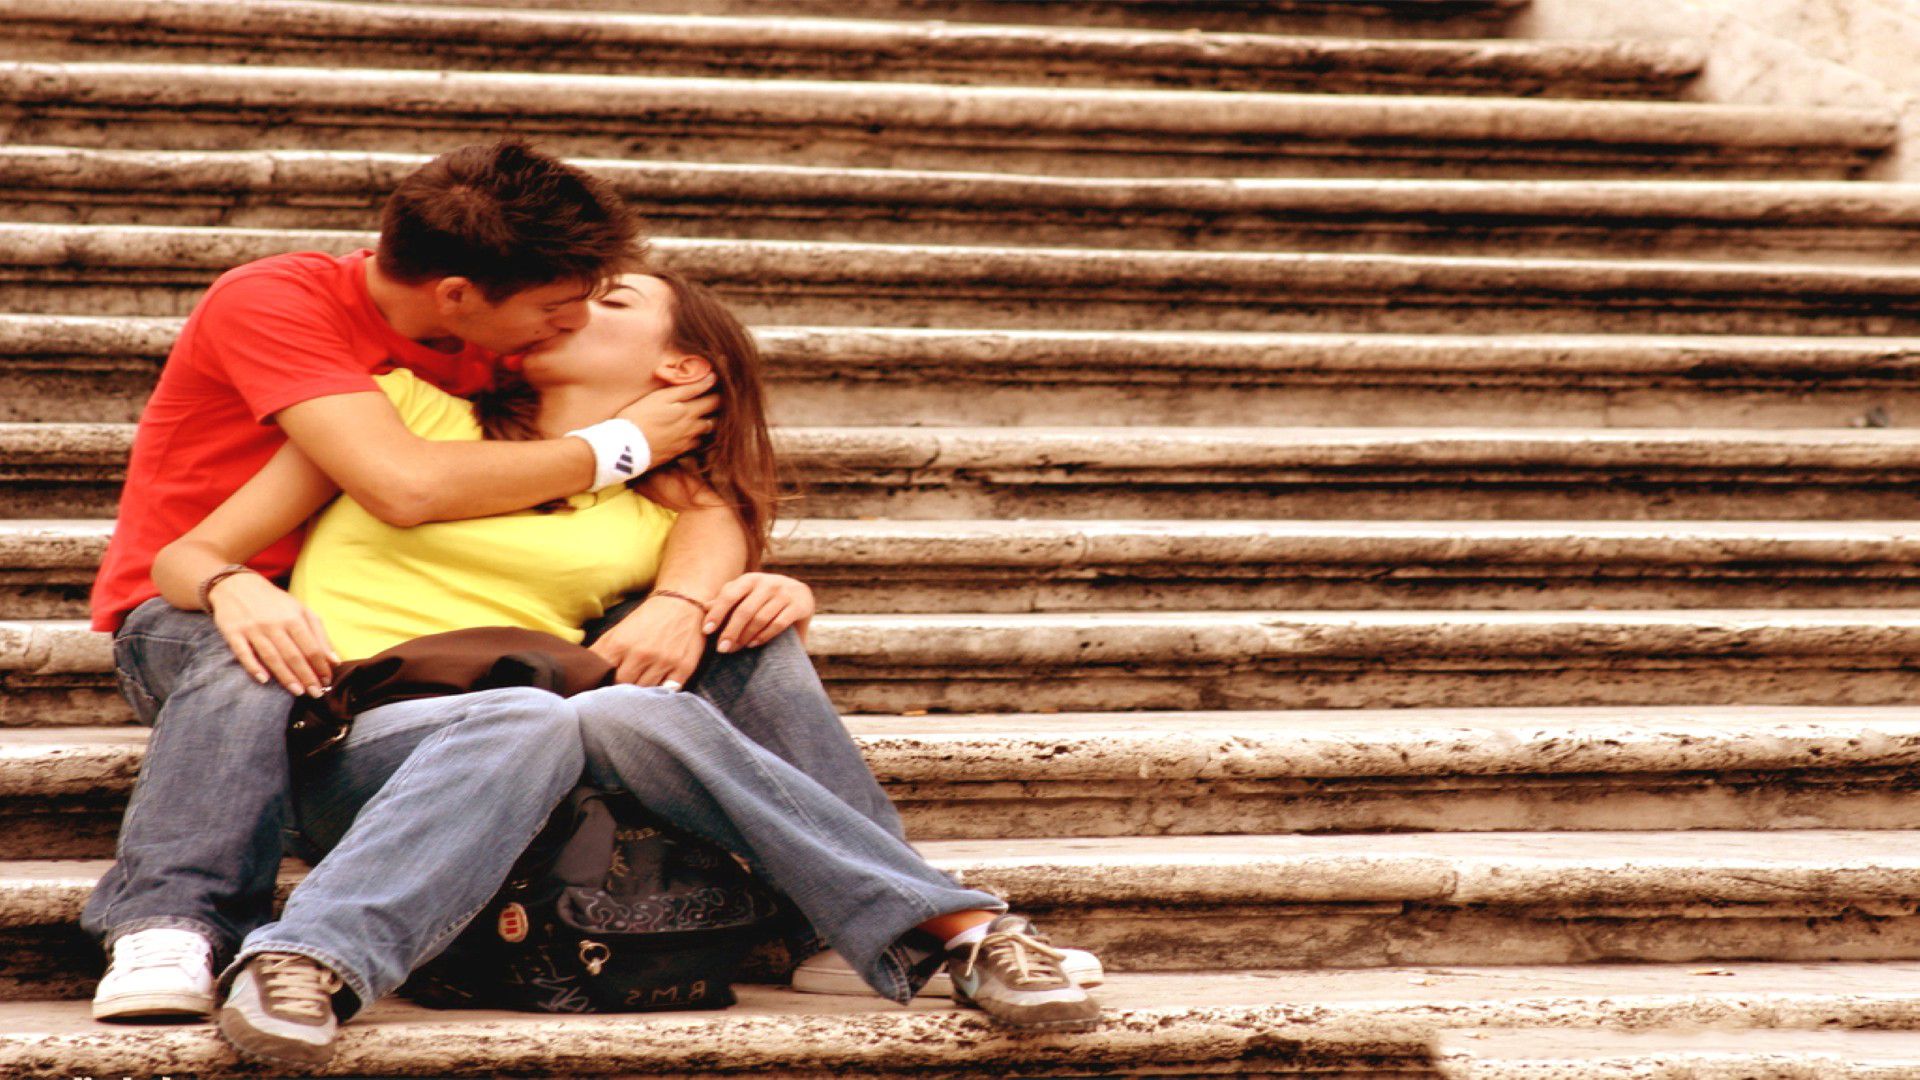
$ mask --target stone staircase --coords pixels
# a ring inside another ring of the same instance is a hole
[[[107,644],[80,623],[140,402],[184,312],[219,269],[275,251],[361,247],[390,185],[434,151],[511,127],[604,172],[646,215],[663,261],[717,284],[758,327],[772,369],[782,449],[810,484],[803,520],[780,527],[779,559],[821,591],[815,659],[927,855],[1108,959],[1111,1022],[1094,1036],[1008,1036],[966,1011],[747,987],[731,1012],[576,1018],[428,1012],[390,1001],[344,1033],[341,1075],[1417,1075],[1472,1079],[1625,1075],[1878,1077],[1913,1074],[1920,1018],[1920,569],[1920,270],[1920,189],[1856,179],[1893,138],[1893,118],[1869,110],[1750,108],[1690,99],[1687,80],[1711,59],[1691,45],[1502,39],[1519,0],[571,0],[528,9],[453,3],[0,0],[0,757],[0,1075],[244,1075],[209,1029],[95,1026],[83,1008],[100,960],[73,920],[104,863],[146,740],[113,692]]]

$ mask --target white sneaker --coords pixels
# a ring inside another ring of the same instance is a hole
[[[215,1007],[211,945],[204,936],[191,930],[159,928],[129,933],[114,942],[110,967],[98,986],[91,1005],[94,1019],[206,1019]]]
[[[872,989],[837,951],[827,950],[816,954],[795,968],[791,986],[795,991],[807,993],[853,995],[873,993]],[[1104,980],[1104,968],[1094,953],[1077,949],[1063,949],[1062,970],[1081,988],[1100,986]],[[917,994],[922,997],[951,995],[952,987],[950,976],[944,965]]]

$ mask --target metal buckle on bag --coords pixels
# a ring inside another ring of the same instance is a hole
[[[603,944],[589,940],[582,940],[578,952],[579,958],[591,976],[598,976],[611,956],[611,950]]]

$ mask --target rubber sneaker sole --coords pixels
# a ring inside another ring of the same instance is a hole
[[[951,997],[959,1005],[986,1011],[996,1020],[1016,1030],[1030,1032],[1086,1032],[1099,1029],[1105,1018],[1097,1014],[1091,1017],[1054,1020],[1022,1020],[1003,1014],[994,1013],[986,1009],[956,986]]]
[[[244,1015],[235,1009],[222,1008],[217,1017],[217,1026],[220,1033],[242,1059],[257,1064],[310,1068],[325,1065],[334,1058],[335,1048],[332,1044],[317,1047],[260,1031],[246,1022]],[[284,1048],[293,1049],[293,1054],[273,1052]]]
[[[810,967],[803,964],[794,973],[790,987],[797,992],[838,995],[871,995],[874,991],[849,967],[838,965],[827,967]],[[1081,950],[1068,950],[1068,959],[1063,962],[1063,970],[1082,988],[1094,988],[1104,983],[1104,969],[1097,957]],[[950,976],[943,967],[918,992],[917,997],[951,997],[954,992]]]
[[[92,1018],[102,1021],[123,1020],[153,1020],[206,1021],[214,1012],[215,1003],[213,995],[184,992],[151,991],[114,995],[108,998],[94,998],[91,1008]]]

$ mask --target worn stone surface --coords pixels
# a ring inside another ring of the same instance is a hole
[[[1277,966],[1360,967],[1416,963],[1558,963],[1759,959],[1802,960],[1888,960],[1920,957],[1920,865],[1907,832],[1470,833],[1407,835],[928,840],[918,846],[935,865],[1038,916],[1058,939],[1092,948],[1116,970],[1236,970]],[[17,884],[0,864],[0,925],[16,929],[49,927],[57,943],[105,863],[76,861],[56,876],[47,861],[28,861]]]
[[[1891,609],[1507,612],[1208,612],[822,616],[809,643],[837,704],[848,712],[1315,708],[1657,704],[1897,704],[1914,700],[1920,677],[1909,661],[1920,638],[1920,611]],[[89,723],[125,713],[112,700],[107,639],[70,622],[0,622],[0,669],[10,693],[0,697],[0,726]]]
[[[1023,1075],[1166,1067],[1176,1072],[1217,1066],[1276,1075],[1345,1069],[1423,1073],[1427,1044],[1435,1031],[1466,1026],[1570,1027],[1600,1025],[1627,1029],[1695,1024],[1810,1028],[1831,1025],[1907,1028],[1916,1025],[1912,964],[1763,964],[1724,966],[1727,976],[1700,976],[1691,965],[1618,968],[1404,968],[1370,971],[1116,976],[1100,994],[1113,1015],[1097,1035],[1013,1036],[994,1031],[976,1015],[930,1000],[907,1010],[875,1008],[870,999],[799,995],[773,988],[742,988],[742,1006],[725,1013],[542,1018],[483,1012],[435,1013],[387,1003],[344,1030],[336,1075],[449,1075],[611,1071],[626,1075],[697,1075],[739,1070],[801,1075],[856,1070],[864,1074]],[[0,1061],[19,1076],[155,1074],[243,1075],[209,1027],[131,1028],[93,1024],[75,1005],[0,1005]]]
[[[1528,830],[1920,828],[1920,809],[1910,795],[1920,776],[1920,721],[1911,709],[1741,708],[1319,711],[850,718],[853,735],[917,839],[1278,833],[1422,829],[1448,831]],[[107,856],[146,738],[138,728],[98,726],[14,729],[0,749],[0,858]]]
[[[1663,97],[1698,72],[1703,57],[1687,46],[1650,43],[1414,42],[918,22],[744,18],[599,12],[490,12],[411,6],[298,2],[239,6],[205,0],[95,0],[81,10],[45,0],[9,0],[0,10],[17,35],[7,51],[10,59],[104,59],[258,63],[263,58],[296,63],[626,74],[900,80],[1011,85],[1159,86],[1235,90],[1305,89],[1320,92],[1435,92],[1580,97]]]
[[[1643,427],[1648,426],[1837,427],[1876,412],[1897,424],[1920,415],[1920,344],[1912,339],[1586,335],[1401,335],[1123,331],[997,331],[863,327],[762,326],[756,331],[771,378],[771,405],[775,423],[898,424],[905,418],[930,425],[1181,425],[1199,427],[1256,423],[1315,426],[1449,423],[1501,427]],[[126,422],[135,419],[179,324],[171,318],[0,314],[0,422]]]
[[[1920,526],[1905,522],[1285,521],[860,521],[807,518],[775,529],[773,559],[814,586],[824,610],[845,613],[1394,608],[1441,609],[1920,606]],[[83,616],[87,589],[112,527],[106,519],[0,521],[0,612],[17,619]]]
[[[1462,309],[1471,309],[1480,331],[1492,322],[1513,333],[1572,333],[1911,334],[1916,326],[1918,271],[1906,267],[1513,258],[960,247],[663,238],[654,245],[661,262],[714,284],[749,321],[840,325],[973,326],[985,318],[1005,328],[1445,333],[1461,330]],[[220,268],[292,249],[346,251],[371,243],[371,234],[341,231],[0,224],[0,300],[34,310],[74,314],[184,314]]]
[[[703,0],[700,12],[727,17],[850,17],[854,19],[913,19],[1022,25],[1223,31],[1396,38],[1498,38],[1505,21],[1524,6],[1524,0],[1172,0],[1086,0],[1064,11],[1055,0]],[[540,7],[549,12],[605,12],[686,13],[688,0],[554,0]],[[523,0],[397,0],[410,8],[525,8]],[[395,0],[370,0],[385,5]]]
[[[827,16],[873,19],[936,19],[960,22],[1279,33],[1303,33],[1360,37],[1495,37],[1525,0],[1251,0],[1080,0],[1070,8],[1062,8],[1057,0],[704,0],[700,10],[709,15],[774,17]],[[686,0],[554,0],[543,7],[558,10],[605,10],[677,14],[686,12]],[[497,8],[524,8],[524,0],[413,0],[422,5]]]
[[[1903,1031],[1719,1029],[1661,1031],[1575,1030],[1535,1031],[1500,1029],[1442,1032],[1435,1040],[1435,1065],[1444,1080],[1793,1080],[1904,1080],[1920,1073],[1920,1035]]]
[[[805,498],[787,511],[804,517],[1015,518],[1426,519],[1908,519],[1920,516],[1914,476],[1920,469],[1920,434],[1914,429],[1795,430],[1367,428],[864,428],[782,428],[774,442],[803,484]],[[132,430],[129,424],[0,424],[0,511],[11,517],[98,517],[112,513]]]
[[[654,235],[977,244],[1062,244],[1211,250],[1428,252],[1510,255],[1520,240],[1532,254],[1748,259],[1759,256],[1877,263],[1913,253],[1919,197],[1910,185],[1809,182],[1606,180],[1475,181],[1380,178],[1128,178],[607,159],[581,161],[627,196]],[[0,146],[0,204],[10,220],[292,228],[372,228],[387,191],[425,155],[355,151],[195,151]]]
[[[1103,175],[1380,173],[1463,175],[1619,175],[1657,163],[1669,174],[1845,176],[1889,145],[1893,116],[1875,109],[1815,109],[1608,101],[995,87],[941,87],[919,84],[622,76],[59,62],[0,62],[0,91],[18,110],[4,128],[11,142],[130,147],[196,145],[209,150],[256,147],[263,123],[285,149],[419,149],[465,142],[473,125],[506,124],[570,154],[689,157],[791,163],[801,146],[807,163],[968,169],[989,152],[1003,169]]]

